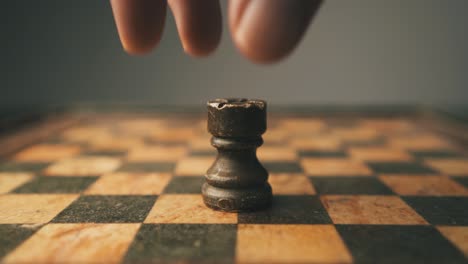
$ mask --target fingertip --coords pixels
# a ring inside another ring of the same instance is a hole
[[[255,40],[250,39],[244,35],[241,34],[233,36],[234,42],[238,50],[241,54],[252,62],[259,64],[272,64],[279,61],[283,59],[292,53],[293,47],[289,47],[289,49],[284,49],[269,50],[257,45],[254,44],[259,43]]]
[[[283,59],[291,54],[301,40],[313,16],[318,9],[322,1],[320,0],[297,0],[293,1],[287,0],[230,0],[229,4],[230,28],[233,40],[240,53],[255,63],[266,64],[270,64]]]
[[[128,54],[135,55],[143,55],[149,53],[160,42],[164,25],[167,4],[165,0],[111,0],[111,5],[120,40],[123,48]]]
[[[208,44],[200,45],[192,44],[195,42],[187,41],[182,41],[183,48],[185,53],[193,57],[204,57],[208,56],[214,52],[217,48],[219,44],[219,39],[218,41],[214,41]]]
[[[154,40],[151,42],[147,42],[143,43],[140,41],[133,41],[135,40],[128,41],[121,39],[122,48],[127,54],[137,56],[141,56],[145,55],[149,53],[158,45],[160,40]]]
[[[169,0],[169,5],[174,15],[179,35],[184,51],[189,55],[195,57],[203,57],[209,55],[218,47],[221,38],[222,28],[221,10],[218,0],[199,0],[195,1],[191,0]]]

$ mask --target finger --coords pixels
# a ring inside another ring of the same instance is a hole
[[[167,4],[165,0],[110,0],[118,32],[124,49],[131,54],[143,54],[152,50],[160,41],[164,25]]]
[[[174,14],[180,38],[185,52],[193,56],[203,56],[208,54],[215,50],[219,43],[221,35],[222,27],[220,4],[218,0],[168,0],[171,9]]]
[[[232,36],[236,45],[243,55],[256,62],[267,63],[277,61],[290,53],[300,41],[312,18],[320,6],[322,0],[229,0],[229,23]]]

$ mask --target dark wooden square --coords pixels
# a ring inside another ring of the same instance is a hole
[[[44,169],[52,163],[46,162],[19,162],[9,161],[7,162],[0,162],[0,172],[39,172]]]
[[[301,173],[303,172],[302,168],[299,163],[295,162],[262,162],[262,165],[271,173]]]
[[[87,145],[86,143],[82,142],[70,142],[68,141],[64,138],[58,135],[54,135],[40,141],[40,143],[47,144],[68,145],[66,144],[70,145],[70,144],[83,146],[83,147]]]
[[[380,137],[377,138],[364,140],[362,138],[361,140],[355,139],[354,140],[348,139],[343,140],[343,144],[342,142],[343,147],[347,148],[352,147],[373,147],[384,146],[386,142],[386,141],[384,138]]]
[[[182,177],[176,176],[178,177],[172,177],[171,181],[169,183],[166,187],[163,192],[166,193],[179,193],[196,194],[200,194],[201,192],[201,187],[204,182],[205,182],[205,178],[201,176],[192,176]]]
[[[327,158],[344,158],[348,157],[348,154],[344,151],[323,151],[305,150],[299,150],[298,153],[300,157],[309,157],[318,158],[322,157]]]
[[[326,124],[328,128],[332,129],[341,128],[345,128],[350,129],[358,127],[359,124],[357,120],[353,118],[349,118],[331,117],[322,117],[322,119]]]
[[[229,263],[234,262],[236,243],[236,233],[237,229],[236,225],[228,224],[143,224],[130,247],[126,255],[124,262],[129,263],[166,263],[170,262],[185,263],[189,263],[205,262],[212,263]]]
[[[327,224],[332,223],[330,217],[317,196],[303,195],[287,196],[283,196],[278,195],[273,197],[273,201],[270,208],[258,212],[238,213],[238,223],[257,224]]]
[[[216,156],[217,152],[216,149],[213,148],[213,150],[190,150],[189,155],[190,156]]]
[[[393,193],[389,188],[378,179],[374,177],[351,177],[345,176],[343,177],[309,177],[318,194],[348,194],[383,195],[388,195]]]
[[[415,162],[368,162],[367,165],[372,169],[375,174],[434,174],[438,172],[422,164]]]
[[[337,225],[336,228],[353,256],[356,263],[387,263],[391,264],[396,263],[466,263],[466,260],[461,252],[459,251],[432,226],[413,226],[391,225]]]
[[[124,164],[117,170],[120,172],[171,172],[173,171],[175,167],[175,163],[169,162],[129,162]]]
[[[468,197],[427,197],[405,196],[407,197],[402,197],[406,203],[408,203],[412,208],[429,222],[434,225],[468,225]]]
[[[138,223],[143,222],[151,209],[157,197],[155,196],[105,196],[94,195],[90,196],[82,196],[75,201],[52,220],[52,222],[59,223]]]
[[[468,188],[468,176],[465,176],[461,177],[450,177],[459,183],[463,185]]]
[[[410,152],[414,157],[418,159],[431,158],[455,158],[462,157],[463,155],[455,151],[449,150],[426,150],[424,151],[410,151]]]
[[[185,140],[180,139],[174,140],[174,139],[170,141],[166,141],[162,139],[150,138],[145,138],[144,140],[145,146],[151,147],[149,146],[154,145],[163,146],[172,147],[170,146],[175,147],[180,146],[184,147],[187,145],[187,141]]]
[[[36,232],[41,226],[29,226],[13,224],[0,224],[0,258],[4,257],[11,251],[28,238]]]
[[[95,181],[99,177],[89,177],[91,176],[83,177],[66,177],[55,176],[51,177],[37,177],[23,185],[17,188],[12,192],[17,193],[79,193],[84,190]]]
[[[129,151],[123,150],[86,150],[82,152],[81,155],[86,156],[98,156],[117,157],[124,157],[127,153]]]

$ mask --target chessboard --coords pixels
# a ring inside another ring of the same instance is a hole
[[[216,157],[215,149],[210,144],[210,136],[206,129],[206,115],[199,113],[142,113],[105,111],[94,113],[67,113],[40,120],[3,136],[0,141],[4,154],[0,164],[0,263],[67,263],[97,262],[112,263],[169,263],[173,262],[218,263],[468,263],[468,160],[466,144],[450,131],[467,136],[466,126],[453,122],[455,129],[447,129],[452,125],[421,114],[405,114],[379,115],[324,113],[271,113],[268,118],[268,129],[264,136],[264,145],[258,149],[258,158],[267,169],[274,196],[271,208],[259,212],[239,213],[226,213],[209,209],[202,202],[201,189],[205,173]]]

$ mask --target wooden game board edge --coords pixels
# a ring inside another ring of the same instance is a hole
[[[268,112],[276,114],[285,115],[341,115],[345,114],[356,115],[382,116],[405,115],[417,113],[421,111],[421,106],[406,104],[365,105],[342,105],[326,104],[322,105],[318,104],[310,105],[290,105],[268,104]],[[155,105],[124,103],[81,103],[70,106],[67,108],[69,112],[80,113],[119,113],[160,114],[192,114],[194,115],[205,114],[207,110],[205,105],[202,101],[199,105],[167,105],[161,104]]]
[[[79,104],[70,107],[50,110],[23,119],[24,122],[20,122],[21,126],[10,128],[8,133],[0,133],[0,158],[5,157],[33,143],[84,119],[99,119],[100,117],[115,118],[142,116],[157,116],[178,115],[200,117],[206,112],[203,106],[178,106],[160,105],[154,106],[135,104]],[[339,106],[333,105],[302,106],[298,105],[289,107],[281,106],[270,107],[269,114],[282,117],[375,117],[379,118],[402,117],[409,118],[431,130],[445,135],[454,139],[467,150],[468,144],[468,122],[464,122],[432,107],[409,105],[364,105],[360,106],[350,105]]]
[[[461,146],[461,150],[466,153],[468,146],[468,122],[465,120],[452,115],[444,111],[437,110],[431,109],[432,110],[421,111],[420,116],[419,122],[424,126],[437,133],[442,134],[454,140]]]
[[[82,115],[65,112],[63,113],[55,113],[48,115],[41,115],[36,118],[38,119],[32,119],[25,123],[22,123],[20,127],[3,134],[0,137],[0,158],[5,158],[23,148],[62,130],[75,124],[86,117]]]

